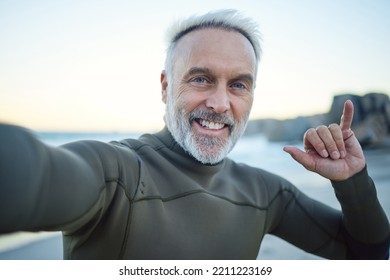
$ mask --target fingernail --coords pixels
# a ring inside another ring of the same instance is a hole
[[[324,158],[328,157],[329,155],[327,151],[325,150],[323,150],[321,154]]]
[[[346,156],[346,152],[344,151],[339,152],[341,153],[341,158],[345,158]]]
[[[341,157],[340,156],[339,152],[335,151],[333,152],[332,152],[331,156],[333,159],[337,159]]]

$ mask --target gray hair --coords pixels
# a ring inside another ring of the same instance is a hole
[[[197,30],[209,28],[223,29],[230,31],[235,31],[240,33],[247,38],[253,47],[256,58],[256,70],[261,56],[260,35],[257,23],[250,18],[242,15],[238,11],[230,9],[224,9],[210,12],[203,15],[190,17],[187,19],[175,22],[167,31],[166,38],[168,45],[165,63],[165,70],[169,80],[171,79],[174,54],[175,49],[178,42],[182,37],[191,32]]]

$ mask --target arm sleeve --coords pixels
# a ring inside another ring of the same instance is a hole
[[[362,172],[343,182],[332,182],[337,197],[341,205],[342,211],[334,209],[318,201],[311,199],[288,182],[282,179],[279,180],[279,191],[272,196],[272,203],[270,209],[271,218],[269,219],[271,224],[269,232],[284,239],[294,245],[310,253],[329,259],[384,259],[388,258],[390,228],[388,220],[377,198],[374,184],[367,174],[367,170],[365,168]]]
[[[384,211],[381,206],[378,200],[375,185],[367,173],[366,166],[362,171],[348,180],[341,182],[332,182],[336,195],[341,205],[343,214],[342,217],[343,233],[348,249],[347,254],[347,258],[352,259],[388,259],[389,255],[390,233],[389,222]]]
[[[109,206],[110,201],[115,194],[121,180],[120,176],[121,166],[117,148],[112,145],[93,141],[89,142],[83,141],[77,142],[60,147],[52,147],[44,144],[38,140],[28,131],[22,128],[6,125],[0,125],[0,233],[22,230],[30,231],[51,230],[74,231],[86,224],[99,213]]]

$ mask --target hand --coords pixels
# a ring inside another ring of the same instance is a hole
[[[351,128],[354,111],[353,103],[348,99],[344,105],[343,114],[341,118],[340,125],[332,124],[327,127],[321,126],[307,130],[304,136],[304,146],[305,152],[295,147],[284,147],[284,151],[290,154],[293,158],[307,169],[311,171],[315,172],[328,179],[336,181],[346,180],[362,170],[366,164],[363,152],[361,147]]]

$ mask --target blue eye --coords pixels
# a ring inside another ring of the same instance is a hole
[[[231,86],[232,88],[237,89],[246,89],[246,87],[243,83],[235,82],[237,83],[233,83]]]
[[[193,82],[198,83],[207,83],[207,80],[203,77],[197,77],[193,79]]]

